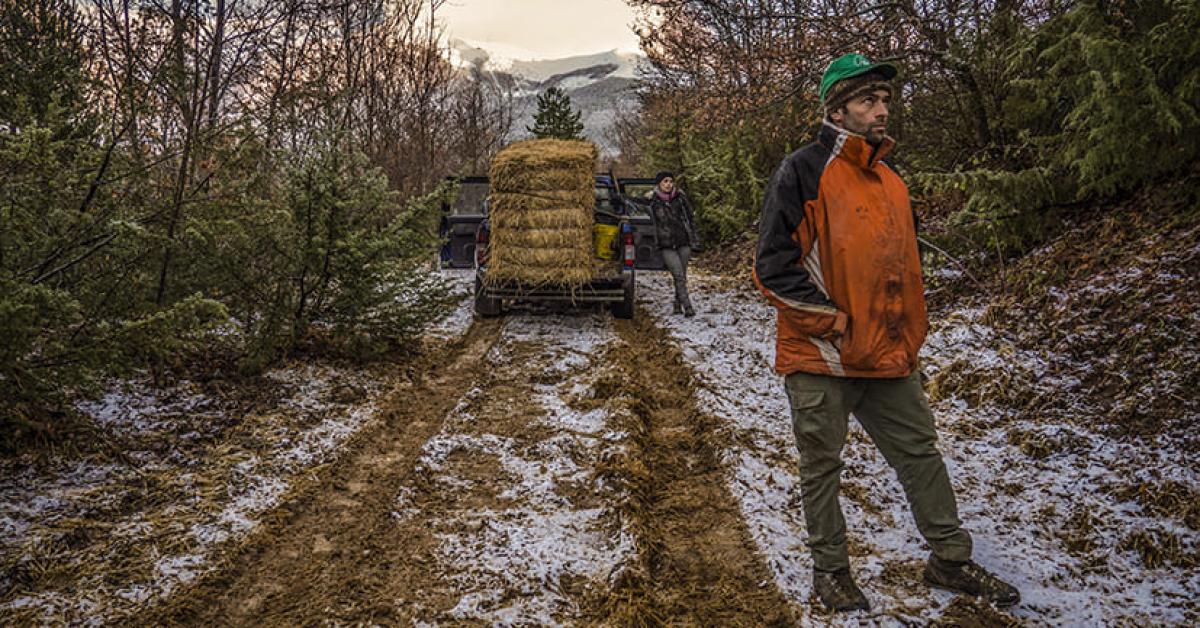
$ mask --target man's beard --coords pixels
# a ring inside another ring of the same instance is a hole
[[[866,128],[858,133],[864,136],[868,143],[873,145],[877,145],[882,143],[887,134],[887,130],[886,125],[882,125],[877,121],[873,121],[864,126]],[[878,131],[874,129],[880,126],[884,127]]]
[[[853,133],[863,136],[867,142],[873,145],[881,144],[884,140],[887,134],[886,124],[881,131],[877,132],[873,131],[874,127],[879,126],[878,122],[872,122],[857,128],[851,125],[850,120],[846,118],[839,126]]]

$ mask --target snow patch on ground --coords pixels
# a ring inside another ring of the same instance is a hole
[[[475,270],[471,269],[443,269],[440,276],[452,286],[450,297],[458,302],[455,308],[445,317],[431,325],[427,332],[427,337],[438,340],[450,340],[460,337],[465,334],[473,322],[474,318],[473,304]]]
[[[634,554],[633,538],[627,533],[606,531],[604,507],[577,507],[563,491],[566,484],[600,486],[594,464],[620,446],[623,435],[608,428],[604,409],[582,412],[571,409],[566,398],[587,393],[586,377],[578,375],[616,337],[599,316],[512,316],[488,359],[494,366],[509,364],[514,346],[535,341],[540,346],[535,365],[520,366],[563,376],[564,384],[535,384],[535,398],[544,410],[536,421],[551,430],[551,436],[533,443],[487,432],[487,427],[470,410],[483,391],[470,390],[446,420],[443,430],[424,445],[418,467],[421,475],[434,478],[431,488],[439,496],[476,487],[477,479],[457,474],[454,461],[463,456],[476,460],[490,458],[498,460],[501,471],[495,477],[512,478],[505,487],[493,489],[500,506],[461,509],[434,524],[440,562],[451,570],[450,579],[462,597],[440,619],[510,625],[555,625],[574,613],[563,587],[578,579],[601,583],[613,569]],[[420,514],[412,490],[404,490],[397,498],[397,518],[405,520]]]
[[[91,416],[102,426],[122,436],[170,429],[174,419],[183,414],[198,415],[214,418],[221,416],[213,399],[195,389],[190,382],[184,382],[179,385],[159,390],[148,389],[126,382],[108,391],[99,400],[85,401],[78,404],[78,409]]]
[[[330,461],[341,447],[374,416],[373,399],[382,392],[378,384],[345,371],[327,367],[302,366],[271,371],[265,379],[290,392],[271,415],[245,417],[243,427],[262,430],[256,454],[244,451],[233,441],[212,460],[206,448],[141,456],[139,461],[100,464],[83,461],[52,463],[35,472],[31,468],[0,481],[0,548],[14,561],[5,566],[12,568],[51,556],[77,574],[60,590],[46,590],[0,602],[0,618],[14,611],[39,612],[44,620],[108,622],[145,603],[168,596],[210,569],[209,558],[227,541],[245,536],[257,526],[259,516],[277,505],[295,477],[311,466]],[[111,429],[141,439],[169,440],[190,431],[196,421],[228,422],[213,399],[193,391],[189,382],[154,392],[146,383],[120,382],[97,403],[79,405],[82,411],[96,413],[97,420]],[[62,552],[54,540],[77,530],[111,529],[78,550]],[[140,487],[148,476],[160,485],[191,496],[173,503],[155,505],[157,500]],[[96,562],[121,562],[129,572],[118,586],[93,569]],[[366,396],[361,406],[338,402],[336,392],[350,386]],[[124,500],[149,500],[149,507],[125,513],[119,504]],[[201,497],[195,484],[202,475],[208,491]],[[148,553],[132,550],[139,544],[154,549]],[[237,461],[224,469],[221,455]],[[88,600],[87,615],[81,614],[81,600]]]
[[[1200,575],[1179,567],[1147,568],[1122,542],[1130,531],[1163,526],[1179,535],[1186,547],[1200,547],[1196,532],[1174,522],[1145,515],[1137,505],[1117,500],[1107,483],[1122,479],[1135,480],[1153,469],[1153,476],[1171,478],[1194,488],[1200,486],[1193,457],[1167,447],[1137,447],[1068,425],[1006,425],[1004,408],[985,404],[977,407],[952,396],[933,404],[944,456],[958,496],[961,517],[975,539],[975,560],[1018,585],[1024,599],[1011,613],[1034,624],[1068,625],[1185,623],[1196,620]],[[811,563],[802,542],[805,536],[789,411],[781,378],[773,373],[775,312],[749,286],[729,288],[704,275],[691,279],[697,316],[691,319],[670,315],[671,289],[667,274],[645,273],[639,276],[641,304],[679,344],[702,383],[701,406],[723,419],[750,444],[726,453],[731,489],[739,501],[751,533],[774,573],[777,584],[799,609],[806,625],[826,625],[829,618],[808,613]],[[867,620],[887,625],[934,620],[952,596],[913,580],[927,554],[893,473],[854,420],[846,447],[842,502],[850,537],[853,568],[873,605],[873,611],[834,618],[835,624],[852,625]],[[1049,365],[1061,357],[1016,352],[981,321],[982,310],[965,310],[936,321],[922,355],[927,374],[965,364],[1007,375],[1014,368],[1055,385]],[[1062,439],[1066,433],[1088,445],[1035,459],[1009,441],[1012,428]],[[1062,535],[1079,512],[1095,513],[1093,562],[1071,555]]]
[[[211,569],[211,558],[227,543],[253,532],[262,514],[276,507],[297,478],[308,469],[334,460],[348,440],[373,420],[383,385],[366,372],[323,366],[299,365],[272,370],[263,378],[284,394],[277,405],[265,413],[235,416],[216,399],[188,380],[158,390],[142,380],[116,382],[98,400],[81,402],[77,407],[114,435],[134,444],[125,461],[107,462],[59,458],[36,466],[20,460],[0,461],[0,591],[12,590],[0,598],[0,623],[53,622],[96,624],[114,621],[141,606],[166,597]],[[436,339],[449,340],[463,335],[472,322],[469,297],[473,274],[448,272],[462,304],[430,333]],[[67,574],[54,589],[23,589],[10,575],[50,560]],[[75,534],[86,539],[79,549],[62,550],[59,539]],[[158,491],[173,490],[177,496],[163,504]],[[131,501],[140,505],[131,511],[123,504]],[[115,580],[110,569],[124,570]]]

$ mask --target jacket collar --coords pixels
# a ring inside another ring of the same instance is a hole
[[[881,144],[877,146],[870,144],[864,136],[854,133],[825,120],[819,133],[818,140],[831,150],[829,161],[839,156],[864,169],[871,169],[890,153],[896,142],[892,137],[886,136]]]

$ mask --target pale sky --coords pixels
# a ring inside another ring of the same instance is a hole
[[[621,0],[449,0],[438,12],[450,38],[457,37],[478,44],[495,44],[509,55],[519,55],[519,51],[525,51],[539,59],[588,54],[616,49],[625,52],[638,51],[638,39],[631,29],[635,16],[634,11]]]

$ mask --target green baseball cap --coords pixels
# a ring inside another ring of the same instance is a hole
[[[839,81],[858,76],[874,71],[882,74],[887,81],[896,76],[898,72],[896,67],[888,63],[873,63],[863,55],[854,53],[841,56],[832,61],[826,69],[821,79],[819,91],[820,101],[824,103],[830,88]]]

